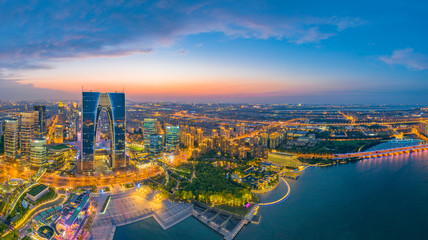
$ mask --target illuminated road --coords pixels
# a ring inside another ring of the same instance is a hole
[[[63,177],[55,175],[50,174],[46,174],[41,178],[39,182],[44,184],[51,185],[55,187],[66,188],[80,187],[91,186],[103,186],[115,184],[122,184],[132,182],[140,181],[148,178],[149,177],[154,176],[163,172],[161,168],[157,167],[152,167],[144,170],[122,173],[117,173],[116,175],[108,176],[91,176],[69,177]]]

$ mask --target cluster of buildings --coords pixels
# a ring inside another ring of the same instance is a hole
[[[70,140],[77,139],[79,114],[77,104],[74,103],[72,107],[69,111],[71,121],[67,120],[66,115],[66,107],[61,101],[58,106],[58,118],[47,118],[46,106],[40,105],[33,106],[33,109],[19,112],[10,112],[9,115],[3,117],[4,133],[4,150],[5,160],[9,162],[17,162],[22,166],[27,166],[36,170],[47,164],[47,145],[54,143],[63,143],[65,139]]]
[[[276,149],[286,138],[286,130],[281,130],[270,132],[262,132],[252,136],[238,137],[245,134],[245,128],[238,131],[232,135],[230,135],[231,131],[220,127],[220,136],[216,129],[212,130],[212,137],[202,138],[201,142],[196,141],[198,147],[193,149],[192,154],[193,157],[197,158],[207,153],[212,152],[221,153],[237,159],[258,158],[266,158],[268,153],[268,149]],[[239,124],[238,129],[243,126],[243,124]]]
[[[12,162],[18,161],[21,164],[25,166],[30,166],[33,168],[38,168],[46,163],[46,110],[45,106],[34,106],[32,111],[11,113],[4,121],[4,152],[6,160]]]
[[[165,125],[163,129],[161,125],[156,119],[150,118],[145,118],[142,124],[142,126],[144,137],[144,143],[145,149],[149,152],[153,154],[157,154],[161,152],[161,151],[172,152],[176,151],[179,147],[180,139],[180,127],[172,125]]]

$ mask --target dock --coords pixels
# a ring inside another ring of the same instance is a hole
[[[243,227],[252,221],[252,219],[255,214],[257,210],[259,205],[255,204],[245,217],[236,216],[220,210],[213,208],[195,204],[192,213],[194,217],[209,227],[223,236],[225,240],[233,240]]]

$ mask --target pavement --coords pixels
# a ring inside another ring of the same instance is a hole
[[[97,214],[92,229],[92,239],[113,239],[115,228],[121,226],[137,222],[150,217],[154,217],[164,230],[174,225],[183,220],[192,214],[193,206],[192,204],[177,202],[173,202],[167,199],[156,199],[155,197],[159,192],[151,191],[145,194],[135,190],[130,191],[113,194],[109,206],[104,215]],[[100,211],[108,194],[102,194],[98,196],[98,207],[97,212]]]

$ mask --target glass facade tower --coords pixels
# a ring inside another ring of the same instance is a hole
[[[19,144],[18,146],[19,140],[18,138],[19,134],[19,124],[17,120],[6,120],[5,123],[4,144],[4,150],[5,156],[8,161],[15,161],[18,154]]]
[[[34,133],[35,137],[40,138],[45,138],[46,136],[46,107],[44,106],[39,105],[33,107],[35,120],[34,129]]]
[[[125,151],[125,131],[126,127],[125,110],[125,93],[111,93],[89,92],[82,92],[82,140],[81,155],[77,167],[78,173],[85,174],[89,174],[93,172],[94,168],[94,161],[96,137],[96,132],[100,114],[103,109],[107,112],[108,120],[110,124],[111,148],[111,167],[115,170],[127,167]]]
[[[179,126],[173,126],[169,125],[168,127],[167,125],[165,129],[166,151],[173,151],[177,150],[179,146],[179,142],[180,130]]]
[[[30,167],[35,170],[37,170],[44,166],[47,162],[46,157],[47,153],[46,152],[46,140],[44,139],[33,139],[31,142],[30,161],[31,165]]]

